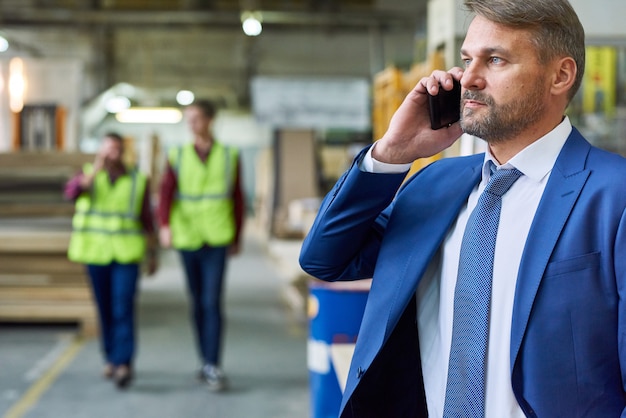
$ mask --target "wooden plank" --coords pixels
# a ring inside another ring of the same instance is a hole
[[[0,205],[0,217],[18,217],[31,216],[36,217],[45,215],[54,216],[72,216],[74,209],[73,205],[69,205],[61,203],[42,203],[34,205],[22,204],[12,203],[14,204]]]
[[[27,274],[19,273],[0,273],[0,289],[4,286],[42,286],[46,287],[61,286],[67,286],[88,285],[88,280],[85,272],[72,274],[68,273],[58,274],[49,274],[44,272]]]
[[[50,231],[18,230],[20,229],[10,230],[0,228],[0,253],[19,254],[36,256],[39,254],[56,254],[61,257],[65,258],[70,239],[71,231]]]
[[[93,162],[95,158],[95,154],[90,153],[70,152],[57,152],[53,151],[31,152],[26,151],[22,152],[18,152],[0,153],[0,167],[2,167],[2,172],[10,172],[9,168],[27,171],[30,170],[41,170],[42,168],[69,167],[75,170],[79,170],[84,164]]]
[[[22,254],[16,253],[14,254],[0,253],[0,273],[6,274],[9,273],[16,273],[33,274],[42,272],[59,274],[62,273],[72,273],[76,274],[84,272],[84,268],[82,264],[73,263],[65,257],[61,257],[54,254]]]
[[[53,301],[46,302],[48,303],[26,304],[17,302],[3,302],[0,306],[0,321],[5,322],[20,322],[24,323],[41,322],[77,322],[80,327],[80,334],[86,337],[92,337],[97,335],[98,329],[97,318],[94,306],[86,303],[66,303],[60,304]]]
[[[67,303],[84,302],[91,304],[92,297],[90,288],[85,286],[81,287],[40,287],[18,286],[2,286],[0,289],[0,303],[22,303],[26,304],[50,301],[63,304]]]
[[[0,307],[0,318],[7,319],[50,319],[70,319],[87,317],[91,317],[95,316],[94,306],[87,303],[59,303],[55,301],[47,301],[46,303],[28,304],[21,302],[9,302],[3,303]]]

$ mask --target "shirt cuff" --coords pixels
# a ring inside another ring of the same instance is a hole
[[[363,159],[359,165],[359,167],[362,171],[370,173],[389,174],[397,174],[406,172],[410,170],[412,163],[395,164],[387,163],[382,162],[378,161],[372,157],[372,152],[377,143],[375,143],[369,149]]]

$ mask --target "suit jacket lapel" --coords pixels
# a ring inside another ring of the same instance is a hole
[[[583,138],[578,131],[574,129],[564,146],[553,168],[530,229],[527,241],[522,258],[518,275],[512,321],[510,358],[512,372],[519,352],[532,308],[533,303],[545,270],[563,228],[575,204],[589,175],[589,170],[585,169],[586,158],[591,147]]]

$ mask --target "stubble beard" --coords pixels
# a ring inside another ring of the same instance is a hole
[[[539,82],[525,96],[505,104],[496,104],[492,97],[476,91],[465,91],[463,99],[475,100],[485,104],[487,113],[482,116],[473,109],[462,109],[460,126],[465,133],[481,138],[490,144],[501,143],[514,138],[541,118],[545,110],[545,104],[542,99],[543,90]]]

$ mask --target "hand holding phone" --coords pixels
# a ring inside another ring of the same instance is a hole
[[[438,94],[433,96],[428,92],[428,102],[430,117],[431,129],[435,130],[447,127],[456,122],[460,119],[461,86],[459,81],[453,78],[453,86],[452,90],[444,90],[440,85]]]

